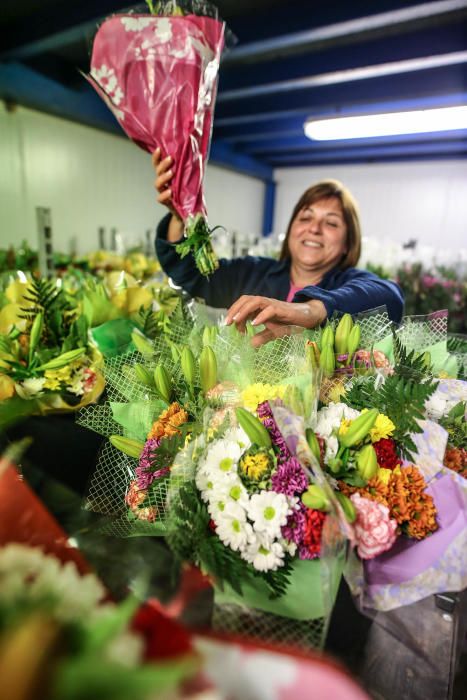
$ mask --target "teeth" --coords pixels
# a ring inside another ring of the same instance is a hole
[[[322,246],[321,244],[316,242],[310,241],[303,241],[303,244],[308,247],[317,248],[321,248]]]

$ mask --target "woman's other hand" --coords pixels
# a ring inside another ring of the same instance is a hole
[[[251,320],[253,326],[264,324],[267,328],[252,338],[252,344],[257,347],[278,337],[290,333],[290,326],[298,326],[306,328],[312,328],[323,322],[327,316],[326,308],[322,302],[317,300],[301,303],[292,303],[280,301],[276,299],[261,296],[243,295],[229,308],[226,319],[226,326],[234,323],[241,332],[245,331],[246,321]]]
[[[168,208],[172,215],[167,234],[167,240],[170,242],[178,242],[183,236],[183,223],[174,208],[172,200],[172,193],[170,185],[174,173],[173,168],[173,160],[170,155],[161,160],[161,153],[158,147],[152,155],[152,161],[156,174],[156,179],[154,183],[155,188],[158,193],[157,201]]]

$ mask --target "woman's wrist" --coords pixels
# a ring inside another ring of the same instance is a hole
[[[323,302],[316,299],[314,299],[304,303],[310,310],[308,313],[310,324],[306,327],[313,328],[319,325],[324,322],[327,318],[327,311],[325,306]]]
[[[183,237],[183,230],[184,232],[183,222],[178,215],[173,213],[169,222],[167,233],[167,241],[171,243],[176,243],[180,242]]]

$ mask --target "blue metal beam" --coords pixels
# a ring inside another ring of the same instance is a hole
[[[19,63],[0,64],[0,97],[8,101],[19,104],[60,117],[83,123],[90,126],[123,135],[121,128],[109,110],[98,96],[85,86],[82,92],[75,92]]]
[[[275,206],[276,188],[276,182],[270,179],[266,184],[265,190],[263,212],[262,232],[263,236],[269,235],[273,230],[273,223]]]
[[[218,103],[224,103],[235,100],[239,100],[299,91],[326,86],[331,86],[363,80],[384,78],[391,76],[430,70],[450,66],[454,66],[467,63],[467,50],[397,61],[393,61],[372,65],[367,65],[356,68],[334,71],[288,80],[279,81],[261,85],[254,85],[232,90],[222,91],[218,97]]]
[[[399,100],[406,95],[413,99],[424,99],[430,96],[447,95],[466,91],[467,83],[467,63],[465,63],[411,73],[346,82],[336,85],[324,85],[281,94],[256,95],[244,100],[237,100],[218,104],[216,108],[216,120],[242,116],[248,111],[252,113],[291,110],[298,110],[312,112],[315,108],[319,109],[325,106],[333,105],[337,112],[342,104],[365,104]]]
[[[357,139],[346,139],[331,141],[314,141],[307,138],[303,133],[296,137],[287,137],[261,141],[249,144],[244,144],[242,148],[243,152],[263,157],[273,156],[277,153],[294,153],[306,151],[312,153],[328,151],[338,151],[343,148],[352,148],[356,150],[362,147],[376,147],[388,145],[396,147],[405,144],[417,145],[422,152],[426,145],[435,142],[444,142],[453,141],[467,137],[467,123],[465,129],[453,131],[387,136]]]
[[[248,155],[235,151],[227,144],[220,142],[213,142],[211,146],[210,158],[210,162],[216,165],[230,169],[252,177],[258,178],[267,182],[271,181],[273,177],[273,172],[270,166],[255,159]]]
[[[439,55],[466,50],[467,19],[454,24],[420,29],[413,33],[391,35],[346,46],[330,47],[313,54],[287,56],[280,59],[274,57],[270,60],[253,64],[235,64],[231,66],[224,60],[221,65],[219,92],[230,91],[256,85],[270,84],[272,77],[275,82],[285,82],[313,75],[334,73],[344,69],[356,69],[362,67],[426,57],[428,55]]]
[[[268,162],[275,167],[284,167],[314,164],[355,162],[370,161],[379,161],[388,158],[415,158],[428,158],[436,156],[451,157],[463,156],[467,154],[467,138],[445,142],[426,144],[422,151],[417,144],[405,144],[377,146],[362,148],[332,149],[328,151],[306,152],[283,155],[272,155],[267,158]]]
[[[17,23],[6,25],[7,29],[3,30],[0,42],[1,49],[0,54],[0,59],[23,59],[43,52],[61,48],[83,38],[94,31],[99,20],[108,15],[122,10],[131,6],[131,0],[81,0],[77,2],[69,2],[58,8],[56,6],[44,7],[35,13],[33,17],[21,17]]]
[[[348,43],[352,38],[366,39],[371,36],[396,29],[400,32],[423,22],[425,26],[429,22],[438,24],[441,20],[453,15],[457,18],[467,13],[467,8],[465,0],[441,0],[436,2],[429,2],[409,7],[358,18],[305,30],[245,44],[235,48],[226,56],[225,63],[229,65],[266,59],[272,56],[276,58],[292,52],[309,52],[313,50],[321,50],[330,43],[334,46],[340,42]]]

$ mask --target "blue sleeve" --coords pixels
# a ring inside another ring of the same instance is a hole
[[[161,220],[157,228],[156,243],[156,253],[161,266],[164,271],[173,281],[176,285],[182,287],[190,296],[204,299],[208,305],[218,308],[227,308],[243,294],[260,293],[254,291],[261,281],[268,266],[268,260],[249,256],[230,260],[224,259],[219,259],[219,268],[208,278],[204,277],[197,269],[192,255],[188,255],[182,259],[176,251],[176,243],[169,243],[166,239],[171,214]]]
[[[399,322],[402,317],[404,301],[402,291],[395,282],[379,278],[374,274],[367,271],[351,268],[341,272],[335,279],[335,288],[327,290],[317,286],[310,286],[306,287],[296,294],[293,301],[300,302],[316,299],[322,301],[326,308],[329,319],[335,311],[354,314],[385,305],[388,311],[389,316],[394,322]]]

